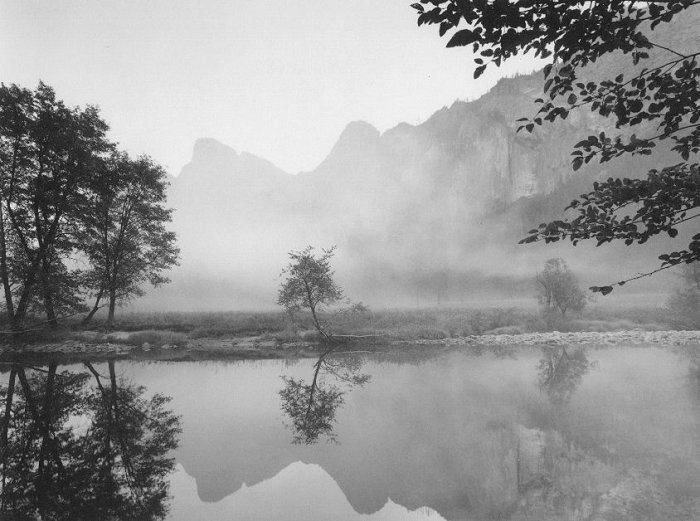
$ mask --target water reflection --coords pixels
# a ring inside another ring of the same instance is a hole
[[[675,349],[677,353],[681,358],[681,359],[688,362],[688,382],[692,393],[700,399],[700,349],[696,346],[680,346]]]
[[[577,521],[599,519],[700,519],[700,463],[697,350],[688,350],[681,362],[670,350],[641,348],[603,349],[579,353],[576,348],[460,349],[435,351],[430,359],[424,346],[419,356],[322,353],[316,360],[202,363],[97,365],[68,368],[8,366],[1,382],[0,422],[10,408],[2,465],[4,488],[2,519],[159,519],[169,507],[168,520],[293,519],[355,521],[362,519],[448,519]],[[326,432],[305,422],[307,409],[318,410],[319,389],[327,391],[333,385],[340,394]],[[152,455],[181,436],[158,438],[157,429],[178,428],[169,407],[182,414],[183,431],[174,473],[166,453]],[[280,412],[280,399],[292,380],[298,390],[289,392],[301,419],[297,444],[290,444],[291,416]],[[147,392],[118,377],[121,371],[174,400],[160,403],[161,417]],[[322,440],[335,435],[342,443],[306,443],[306,439]],[[366,382],[371,373],[372,384],[349,392],[354,385]],[[591,371],[593,352],[599,366]],[[176,498],[165,500],[168,489]],[[48,422],[48,436],[41,432]]]
[[[59,371],[56,362],[44,367],[30,367],[17,364],[10,365],[7,385],[0,386],[2,402],[2,431],[0,437],[0,468],[1,472],[0,519],[44,519],[59,520],[132,519],[149,520],[164,519],[168,512],[168,479],[175,463],[168,453],[178,446],[179,420],[167,406],[169,398],[159,393],[147,399],[144,388],[118,377],[112,360],[106,366],[107,374],[102,374],[89,362],[84,363],[81,371]]]
[[[538,364],[538,380],[540,389],[546,393],[553,404],[559,406],[568,403],[575,392],[581,384],[583,376],[588,373],[593,365],[588,359],[584,350],[580,348],[568,352],[566,346],[544,346],[543,355]]]
[[[279,391],[282,412],[291,420],[290,428],[293,432],[293,443],[310,445],[318,442],[321,437],[325,437],[328,441],[338,441],[334,430],[337,409],[344,403],[344,396],[348,389],[357,386],[362,386],[370,380],[370,375],[360,373],[364,360],[357,354],[346,353],[339,356],[335,354],[333,348],[329,348],[320,354],[318,360],[314,363],[311,383],[307,384],[304,379],[283,375],[284,387]],[[342,388],[334,382],[339,383],[345,387]]]

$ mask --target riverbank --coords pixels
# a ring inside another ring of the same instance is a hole
[[[322,344],[311,341],[282,342],[262,336],[252,336],[225,338],[202,338],[178,344],[154,346],[146,342],[139,344],[131,344],[122,340],[118,342],[89,340],[91,335],[85,334],[86,339],[73,339],[56,342],[30,343],[0,346],[0,361],[43,361],[49,359],[64,362],[88,360],[116,359],[182,361],[229,359],[233,360],[303,358],[316,357]],[[561,332],[557,331],[537,333],[469,335],[462,337],[438,339],[393,340],[381,337],[355,338],[341,338],[336,347],[338,352],[355,351],[360,347],[365,352],[431,351],[436,348],[449,349],[470,348],[491,348],[529,346],[587,346],[594,347],[617,346],[655,346],[659,347],[696,346],[700,350],[700,331],[649,331],[634,329],[609,332]],[[111,334],[110,339],[133,338],[122,331]],[[94,339],[100,338],[100,334],[94,333]]]

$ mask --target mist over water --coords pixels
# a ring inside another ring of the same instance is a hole
[[[564,207],[598,178],[644,171],[644,161],[634,158],[622,160],[603,171],[590,165],[573,175],[568,152],[575,141],[602,124],[588,113],[574,113],[569,120],[541,128],[536,135],[524,136],[516,132],[515,116],[529,113],[541,82],[539,73],[503,80],[479,101],[453,103],[416,127],[403,123],[382,134],[365,121],[348,124],[325,160],[313,171],[290,175],[262,158],[237,151],[213,139],[201,139],[195,144],[192,159],[172,182],[168,203],[175,209],[173,228],[178,234],[182,255],[181,266],[172,271],[172,284],[156,290],[134,305],[134,309],[202,310],[267,309],[274,307],[280,272],[288,262],[287,253],[311,245],[319,249],[338,246],[333,265],[338,280],[350,297],[376,307],[422,307],[525,300],[532,297],[532,279],[548,258],[563,257],[586,286],[606,284],[658,267],[657,256],[668,248],[668,240],[659,239],[641,247],[583,244],[575,248],[569,243],[517,245],[538,223],[561,218]],[[616,292],[614,299],[633,301],[635,294],[663,293],[671,279],[662,275]]]

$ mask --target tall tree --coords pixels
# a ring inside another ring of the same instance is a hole
[[[61,274],[65,272],[64,260],[74,247],[68,232],[83,208],[89,180],[102,156],[111,146],[105,138],[107,126],[94,107],[69,108],[56,98],[53,90],[41,82],[36,90],[32,91],[15,86],[0,86],[0,224],[0,272],[8,321],[13,329],[19,328],[34,297],[41,302],[49,323],[55,327],[57,322],[56,308],[57,290],[60,285]],[[22,264],[13,263],[12,259],[22,259]]]
[[[172,210],[166,208],[167,173],[145,155],[132,160],[126,153],[116,152],[105,163],[100,175],[94,176],[91,188],[89,205],[90,211],[84,212],[80,234],[81,244],[91,263],[91,269],[86,275],[86,281],[95,298],[93,308],[84,320],[88,323],[105,299],[108,303],[108,326],[113,324],[116,305],[143,294],[142,286],[147,283],[157,286],[170,281],[163,273],[177,263],[179,251],[176,245],[175,234],[165,228],[171,220]]]
[[[698,62],[699,50],[674,49],[656,40],[654,30],[661,24],[666,24],[685,16],[700,3],[696,0],[674,0],[635,2],[627,0],[587,1],[511,0],[422,0],[412,5],[418,11],[418,24],[437,24],[441,35],[449,34],[448,47],[471,46],[475,55],[475,79],[490,65],[499,66],[508,59],[527,52],[553,61],[544,68],[544,97],[535,101],[541,106],[533,119],[523,118],[523,128],[530,133],[544,123],[566,118],[572,109],[587,109],[611,119],[616,128],[637,127],[615,137],[602,133],[590,136],[575,145],[572,155],[572,164],[574,171],[596,158],[603,162],[628,154],[650,155],[660,142],[679,156],[677,161],[650,170],[645,178],[613,179],[594,184],[593,190],[573,201],[568,207],[578,215],[574,218],[542,224],[521,242],[570,240],[575,244],[580,240],[595,239],[599,245],[615,241],[642,244],[660,233],[676,238],[679,225],[700,215],[700,166],[696,161],[700,148],[700,69]],[[695,234],[685,248],[659,256],[662,265],[653,271],[613,284],[590,289],[606,294],[629,281],[680,264],[700,260],[700,234]],[[586,81],[578,78],[582,69],[613,52],[628,55],[631,63],[615,76],[598,81]]]

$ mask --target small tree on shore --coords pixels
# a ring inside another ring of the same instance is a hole
[[[291,314],[302,309],[308,309],[311,313],[314,326],[323,339],[329,340],[330,336],[325,330],[320,321],[318,314],[322,307],[334,304],[343,298],[343,291],[333,279],[334,273],[331,268],[330,261],[335,251],[335,246],[328,249],[323,249],[321,255],[315,255],[313,246],[308,246],[303,250],[289,252],[290,263],[281,273],[287,277],[279,289],[278,304]]]
[[[537,298],[545,314],[559,311],[564,318],[569,310],[576,312],[582,311],[586,304],[586,295],[580,287],[577,279],[564,260],[560,258],[554,258],[546,261],[543,271],[537,274],[535,279],[537,291]]]

